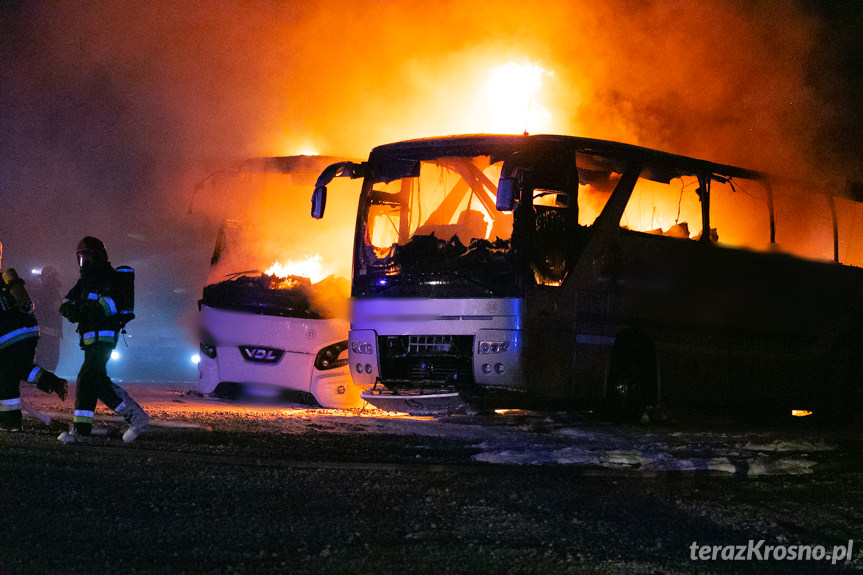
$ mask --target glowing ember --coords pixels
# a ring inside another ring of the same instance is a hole
[[[537,65],[511,63],[490,69],[490,78],[487,84],[487,92],[489,103],[491,131],[498,133],[516,133],[529,132],[533,133],[547,131],[551,122],[551,114],[547,109],[537,103],[536,96],[542,84],[542,76],[554,74]]]
[[[813,412],[808,410],[792,410],[791,412],[792,416],[797,417],[803,417],[807,416],[812,415]]]
[[[307,255],[305,259],[298,261],[288,260],[286,264],[281,264],[278,260],[268,269],[264,272],[268,275],[284,278],[291,276],[306,277],[313,283],[317,283],[326,277],[323,267],[322,259],[319,254]]]

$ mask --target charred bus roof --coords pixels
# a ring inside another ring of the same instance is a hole
[[[350,160],[350,158],[335,156],[313,155],[297,155],[295,156],[286,156],[254,157],[244,160],[240,165],[238,172],[255,173],[312,174],[316,177],[322,169],[333,163]]]
[[[767,175],[761,172],[712,162],[617,142],[580,137],[556,135],[505,135],[477,134],[415,139],[378,146],[371,151],[369,160],[372,176],[382,181],[389,181],[403,176],[405,169],[404,162],[431,160],[442,157],[488,155],[494,162],[517,153],[540,152],[544,149],[570,149],[574,152],[617,159],[625,163],[636,161],[642,164],[653,180],[667,182],[677,177],[689,175],[708,174],[758,180],[766,179]]]

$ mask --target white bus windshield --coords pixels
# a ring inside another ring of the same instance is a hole
[[[372,281],[378,291],[395,289],[407,296],[420,288],[424,295],[433,292],[444,297],[456,283],[458,294],[464,294],[466,289],[476,295],[500,295],[511,292],[513,270],[510,259],[513,213],[497,211],[495,201],[502,162],[492,163],[487,156],[473,157],[449,157],[420,162],[417,175],[374,184],[369,196],[370,200],[365,216],[358,275]]]

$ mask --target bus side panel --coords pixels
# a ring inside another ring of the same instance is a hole
[[[728,249],[711,244],[623,231],[615,239],[616,267],[621,287],[619,306],[612,310],[611,329],[636,328],[645,330],[654,340],[660,355],[662,395],[666,403],[711,406],[751,405],[756,406],[777,405],[783,407],[816,396],[819,370],[826,355],[845,337],[852,337],[853,325],[860,325],[860,270],[828,263],[805,261],[786,255]]]
[[[572,398],[573,364],[573,355],[572,346],[574,341],[573,302],[567,299],[559,287],[535,286],[529,290],[525,304],[524,338],[525,342],[524,351],[528,392],[536,396],[546,398]]]
[[[574,355],[574,362],[577,372],[575,388],[579,397],[583,398],[586,405],[595,406],[600,405],[605,396],[605,385],[611,351],[614,344],[616,331],[610,322],[609,314],[619,298],[616,285],[609,285],[608,277],[597,283],[597,287],[606,290],[592,289],[579,289],[575,295],[576,305],[576,321]]]

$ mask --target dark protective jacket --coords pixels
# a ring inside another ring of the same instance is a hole
[[[92,269],[82,270],[80,279],[67,294],[60,308],[60,313],[71,322],[79,324],[77,330],[80,335],[80,344],[83,348],[98,342],[116,345],[120,332],[126,321],[123,311],[118,305],[118,301],[123,299],[121,292],[123,284],[118,272],[107,262],[102,262]]]
[[[16,343],[26,339],[39,337],[39,330],[37,326],[37,321],[32,309],[28,312],[21,310],[7,291],[0,281],[0,350],[6,349]]]

